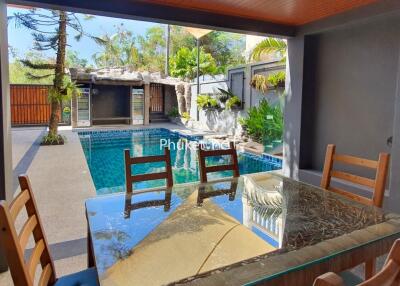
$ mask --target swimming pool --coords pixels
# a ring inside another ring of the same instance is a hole
[[[131,156],[145,156],[163,154],[163,148],[160,148],[160,139],[166,139],[173,144],[177,144],[181,148],[171,148],[171,159],[174,183],[183,183],[199,181],[199,175],[197,153],[193,148],[184,148],[196,141],[201,140],[201,137],[191,136],[187,136],[165,129],[126,130],[104,131],[80,131],[78,133],[89,168],[96,190],[97,194],[105,194],[125,191],[124,159],[123,150],[127,149],[131,149]],[[265,158],[246,153],[239,152],[238,155],[240,174],[244,174],[281,169],[281,160],[270,161]],[[137,174],[153,172],[160,172],[164,171],[164,164],[156,162],[138,165],[133,170],[133,174]],[[156,180],[144,182],[136,183],[132,186],[136,189],[140,189],[152,187],[158,187],[164,185],[164,180]],[[224,156],[218,157],[208,158],[207,165],[222,164],[229,159]],[[209,174],[209,178],[213,179],[231,175],[230,171],[225,172]]]

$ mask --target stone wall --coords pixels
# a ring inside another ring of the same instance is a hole
[[[165,115],[169,115],[168,114],[173,108],[178,106],[177,98],[175,90],[175,86],[171,85],[164,85],[164,111]]]

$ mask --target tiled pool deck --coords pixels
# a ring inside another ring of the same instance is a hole
[[[19,128],[12,130],[13,148],[14,188],[19,193],[17,175],[25,172],[30,178],[46,233],[51,249],[58,275],[63,275],[87,268],[86,247],[86,240],[87,232],[84,207],[84,200],[95,195],[95,190],[77,134],[69,130],[59,132],[67,137],[67,144],[60,146],[39,146],[41,136],[45,132],[44,128]],[[13,285],[9,272],[0,274],[0,286]]]

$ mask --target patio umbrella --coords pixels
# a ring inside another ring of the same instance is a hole
[[[199,75],[199,68],[200,62],[199,64],[200,58],[199,60],[200,55],[200,51],[199,42],[200,38],[213,31],[211,30],[198,28],[190,27],[185,27],[185,30],[195,37],[196,38],[197,46],[197,94],[198,96],[200,92]],[[197,112],[198,114],[198,109]]]

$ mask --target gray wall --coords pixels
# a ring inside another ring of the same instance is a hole
[[[304,91],[308,104],[303,105],[303,118],[307,117],[311,124],[302,130],[304,136],[310,136],[312,141],[302,147],[301,168],[321,170],[323,166],[326,144],[335,143],[339,152],[343,150],[351,154],[377,160],[378,152],[391,152],[387,144],[387,139],[392,136],[397,72],[397,61],[399,54],[399,44],[400,18],[389,19],[383,19],[354,27],[327,32],[314,36],[310,40],[311,44],[305,55],[305,69],[308,73],[313,74],[313,78],[304,83]]]
[[[367,13],[352,12],[340,17],[328,19],[301,29],[298,36],[288,40],[289,82],[287,82],[288,93],[285,105],[285,139],[284,154],[285,158],[284,169],[285,174],[319,185],[326,145],[330,143],[336,144],[338,153],[345,153],[377,160],[379,152],[390,152],[392,157],[391,175],[388,179],[385,207],[400,211],[399,198],[400,181],[397,177],[400,170],[396,159],[399,155],[399,136],[400,120],[398,103],[400,39],[400,11],[387,10],[385,14],[380,9],[379,14],[372,17],[374,11],[370,9]],[[351,188],[355,193],[371,194],[363,188]],[[374,175],[363,170],[357,170],[360,175]],[[386,141],[393,135],[393,143],[391,147]]]

